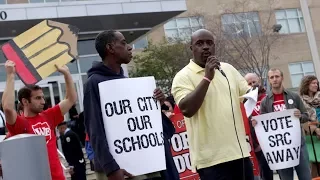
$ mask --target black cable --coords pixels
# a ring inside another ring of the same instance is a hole
[[[230,84],[228,79],[225,73],[220,68],[219,70],[221,73],[226,79],[228,83],[229,90],[229,94],[231,103],[233,118],[234,123],[234,127],[237,139],[240,149],[242,157],[242,161],[243,165],[242,167],[243,173],[243,180],[245,180],[245,176],[244,157],[242,148],[240,143],[239,138],[237,131],[235,118],[233,106],[233,102],[232,97]]]

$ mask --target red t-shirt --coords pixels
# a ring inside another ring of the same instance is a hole
[[[274,96],[274,102],[273,104],[274,112],[282,111],[286,110],[285,102],[284,99],[284,95],[282,94],[273,94]]]
[[[258,97],[258,99],[256,105],[256,106],[253,111],[252,114],[252,116],[256,116],[260,115],[260,105],[262,100],[266,97],[266,93],[262,94]]]
[[[7,124],[7,127],[11,136],[19,134],[27,133],[40,135],[44,135],[46,138],[47,147],[50,167],[51,172],[52,180],[65,180],[63,171],[58,155],[56,143],[56,137],[54,132],[56,126],[64,120],[64,117],[61,112],[59,105],[55,105],[57,106],[52,107],[33,117],[29,117],[17,116],[16,123],[12,125]]]

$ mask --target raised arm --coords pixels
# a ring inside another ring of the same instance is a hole
[[[63,74],[64,76],[66,87],[66,95],[65,99],[60,102],[59,105],[62,115],[65,115],[71,108],[76,102],[77,100],[77,94],[75,89],[74,82],[73,82],[71,74],[67,66],[59,67],[56,66],[59,72]]]
[[[15,96],[14,92],[15,70],[15,63],[9,60],[7,61],[6,61],[5,65],[7,76],[6,81],[6,85],[5,89],[3,93],[2,100],[3,109],[5,116],[6,122],[11,125],[14,125],[16,121],[17,115],[15,108]]]

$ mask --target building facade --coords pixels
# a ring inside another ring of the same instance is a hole
[[[151,40],[154,42],[161,41],[163,37],[169,38],[175,36],[182,37],[184,36],[189,38],[192,32],[200,28],[205,28],[216,25],[212,23],[212,18],[216,18],[221,23],[220,26],[242,24],[240,31],[242,31],[251,37],[255,36],[256,31],[263,29],[263,21],[270,17],[271,24],[281,24],[282,27],[278,34],[281,39],[277,43],[272,49],[272,56],[277,57],[273,60],[270,60],[270,67],[276,67],[283,70],[285,79],[284,86],[297,91],[302,77],[310,74],[315,75],[318,67],[315,66],[319,60],[315,55],[320,51],[320,1],[316,0],[235,0],[187,0],[187,11],[177,16],[158,26],[158,28],[150,32],[146,35],[135,41],[139,43],[139,48],[144,48],[147,44],[147,40]],[[234,14],[235,16],[246,17],[250,16],[253,20],[249,21],[236,19],[229,15]],[[313,36],[309,33],[314,33],[316,47],[307,39]],[[237,2],[245,2],[249,3],[244,7],[238,7]],[[307,9],[303,7],[303,3],[307,4]],[[303,16],[310,14],[309,18]],[[311,51],[311,45],[315,51]]]
[[[151,30],[156,26],[181,13],[186,10],[186,0],[0,0],[0,46],[12,38],[18,35],[45,19],[48,19],[77,26],[80,30],[78,41],[78,50],[79,58],[74,62],[67,64],[73,76],[74,83],[78,93],[78,100],[76,107],[79,113],[83,111],[83,85],[87,77],[86,72],[92,65],[92,61],[101,61],[95,49],[94,40],[97,34],[105,30],[112,29],[117,30],[123,33],[129,43]],[[48,106],[52,106],[58,103],[65,95],[65,85],[63,77],[57,72],[37,84],[44,88],[43,89]],[[5,60],[0,53],[0,100],[5,86],[6,75],[4,65]],[[15,92],[24,85],[16,76]],[[126,74],[127,74],[126,66],[123,66]],[[64,119],[69,120],[68,115]]]

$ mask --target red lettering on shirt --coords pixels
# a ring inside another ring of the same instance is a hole
[[[10,135],[14,136],[14,135],[26,133],[33,134],[42,135],[46,137],[47,148],[49,161],[52,180],[65,180],[64,174],[61,165],[58,155],[56,142],[55,127],[64,120],[59,105],[55,105],[57,106],[52,107],[33,117],[28,117],[18,116],[14,125],[6,124],[9,131]]]
[[[273,105],[274,109],[274,112],[282,111],[286,110],[286,107],[284,99],[284,95],[282,94],[274,94],[274,101]]]

